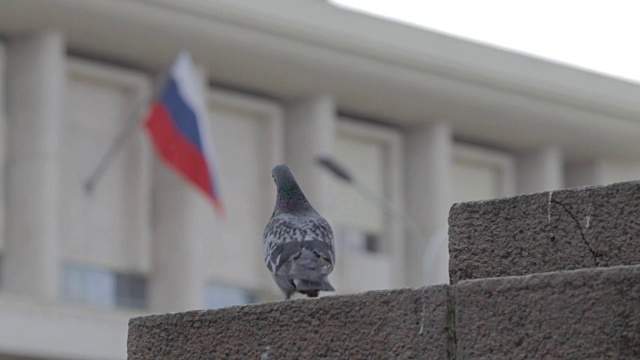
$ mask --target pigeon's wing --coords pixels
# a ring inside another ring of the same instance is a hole
[[[263,246],[266,267],[274,274],[290,258],[301,251],[301,247],[295,232],[296,228],[290,218],[286,216],[273,216],[265,228]]]
[[[290,277],[295,275],[291,272],[293,263],[292,258],[297,261],[296,266],[301,267],[324,274],[331,273],[335,260],[335,256],[333,235],[330,225],[323,218],[319,217],[304,219],[297,219],[285,216],[272,218],[265,230],[264,239],[264,252],[266,265],[274,275]]]
[[[306,223],[309,234],[303,242],[303,248],[307,249],[320,258],[321,269],[323,272],[328,270],[327,274],[331,272],[335,263],[335,255],[334,238],[332,230],[328,222],[323,217],[319,217]],[[323,265],[330,265],[327,267]]]

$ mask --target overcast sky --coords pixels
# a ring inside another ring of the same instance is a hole
[[[629,0],[625,1],[618,0],[598,1],[549,0],[529,1],[499,0],[353,0],[331,0],[334,4],[362,11],[450,34],[541,57],[630,80],[640,83],[640,1]]]

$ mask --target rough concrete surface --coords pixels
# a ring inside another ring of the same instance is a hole
[[[376,291],[357,295],[324,297],[319,299],[285,301],[256,305],[233,307],[218,310],[200,311],[135,318],[130,321],[129,328],[128,349],[129,359],[384,359],[447,359],[447,305],[448,285],[412,290]]]
[[[449,225],[450,278],[452,284],[465,279],[511,276],[572,269],[640,264],[640,182],[628,182],[605,186],[562,190],[488,201],[454,204],[450,210]]]
[[[586,269],[520,276],[462,281],[453,286],[443,285],[412,290],[378,291],[355,295],[327,297],[314,300],[297,300],[213,310],[151,316],[131,319],[129,326],[128,351],[129,359],[447,359],[640,359],[640,265]]]
[[[455,302],[456,359],[640,359],[640,266],[620,266],[601,269],[590,269],[524,276],[462,281],[453,287]]]

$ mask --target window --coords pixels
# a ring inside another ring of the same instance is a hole
[[[193,228],[192,235],[206,239],[204,251],[208,260],[205,269],[205,279],[211,280],[215,279],[218,284],[231,284],[235,287],[258,290],[266,292],[273,288],[273,281],[263,281],[265,267],[261,251],[246,251],[254,248],[256,239],[262,234],[274,206],[274,185],[270,175],[272,165],[282,162],[284,141],[282,140],[283,128],[282,110],[279,104],[272,101],[218,89],[210,89],[207,103],[211,122],[211,127],[219,162],[220,179],[226,215],[223,221],[212,213],[210,205],[204,198],[198,200],[189,226]]]
[[[380,206],[361,196],[350,184],[334,179],[334,193],[336,204],[336,218],[340,219],[336,224],[338,239],[337,243],[339,247],[350,253],[365,253],[377,251],[379,246],[371,244],[377,240],[387,237],[385,226],[388,220]],[[378,139],[340,131],[336,137],[334,147],[336,159],[347,167],[359,181],[363,182],[365,186],[376,194],[382,196],[386,195],[385,162],[385,144]]]
[[[332,200],[335,205],[333,209],[335,213],[328,216],[335,218],[333,223],[337,246],[349,253],[376,254],[388,255],[402,252],[394,246],[400,246],[403,229],[403,223],[385,213],[384,208],[375,197],[394,208],[401,208],[401,180],[399,176],[402,171],[401,165],[401,135],[394,130],[341,117],[337,124],[337,130],[333,150],[335,159],[346,167],[360,183],[375,195],[371,197],[364,195],[351,184],[332,178]]]
[[[149,89],[149,82],[144,74],[91,61],[69,58],[63,121],[61,125],[60,164],[61,169],[59,187],[61,203],[60,220],[60,255],[64,260],[97,265],[106,268],[126,272],[129,268],[147,272],[151,267],[151,235],[148,221],[150,217],[150,198],[153,157],[144,131],[134,131],[120,150],[118,158],[103,175],[91,197],[87,197],[82,185],[89,174],[104,155],[115,138],[138,110]]]
[[[340,293],[357,292],[378,289],[385,289],[403,286],[405,260],[403,256],[405,244],[404,233],[404,225],[402,221],[385,212],[385,206],[397,209],[403,209],[402,182],[403,171],[402,136],[397,130],[348,118],[340,118],[337,122],[332,156],[352,173],[358,183],[348,183],[331,177],[331,210],[324,214],[334,229],[335,241],[339,254],[339,264],[330,277],[333,284]]]
[[[205,307],[209,309],[216,309],[236,305],[244,305],[257,302],[257,297],[246,290],[234,287],[215,284],[209,284],[205,286],[204,297],[205,297],[204,302]]]
[[[108,269],[94,266],[74,264],[65,264],[63,268],[62,297],[68,301],[88,304],[99,307],[112,308],[117,307],[141,309],[146,307],[147,303],[147,292],[146,279],[141,276],[114,272]]]

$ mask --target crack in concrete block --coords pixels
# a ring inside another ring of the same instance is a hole
[[[552,200],[552,203],[556,204],[561,206],[566,213],[573,219],[577,226],[580,233],[581,237],[592,257],[596,266],[600,266],[599,263],[599,256],[597,252],[593,249],[591,245],[587,240],[585,234],[579,221],[572,211],[568,207],[568,206],[557,200]],[[588,221],[587,226],[588,228]]]

